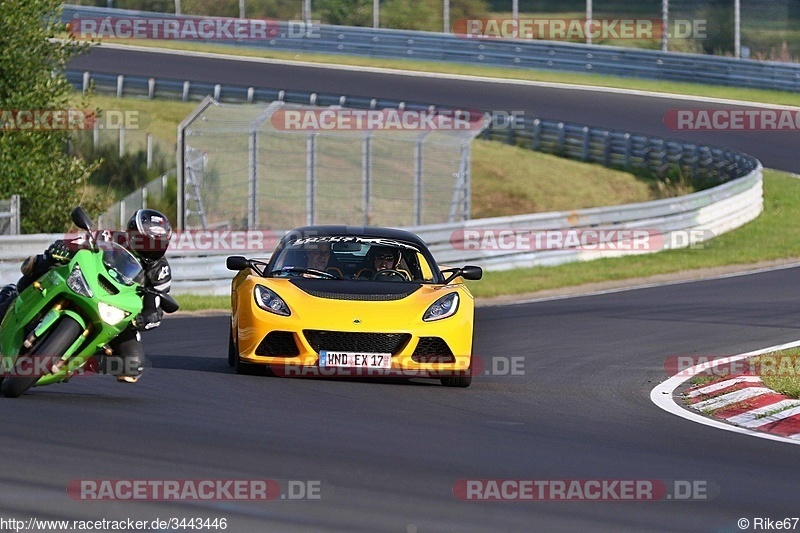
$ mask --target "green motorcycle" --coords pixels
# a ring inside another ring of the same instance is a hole
[[[0,352],[2,356],[2,378],[0,394],[7,397],[18,397],[32,387],[67,381],[71,376],[85,371],[84,366],[98,353],[112,354],[108,343],[128,327],[143,308],[142,295],[148,292],[160,296],[162,309],[168,313],[176,311],[179,305],[171,296],[143,286],[144,272],[140,263],[130,251],[110,240],[98,240],[91,230],[91,220],[82,208],[73,209],[72,220],[76,226],[86,231],[81,246],[68,263],[51,269],[17,296],[0,324]]]

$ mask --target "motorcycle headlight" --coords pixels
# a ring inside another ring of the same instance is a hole
[[[111,305],[102,302],[98,302],[98,309],[101,319],[109,325],[116,325],[127,317],[130,313]]]
[[[256,285],[254,291],[255,300],[258,306],[259,307],[264,310],[282,316],[289,316],[291,313],[286,303],[273,291],[261,285]]]
[[[69,288],[74,292],[85,297],[92,298],[93,294],[88,284],[81,271],[80,267],[76,264],[67,279],[66,282]]]
[[[449,317],[454,314],[457,310],[459,302],[458,294],[456,292],[452,292],[440,298],[427,309],[423,316],[423,321],[433,321]]]

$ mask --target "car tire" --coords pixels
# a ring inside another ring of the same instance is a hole
[[[51,357],[65,353],[80,336],[83,332],[83,328],[79,323],[69,316],[63,316],[60,321],[31,352],[18,358],[15,367],[22,364],[26,360],[34,360],[42,354],[42,357]],[[6,377],[0,385],[0,394],[9,398],[16,398],[22,395],[38,381],[41,376],[33,376],[31,377]]]
[[[465,388],[470,387],[472,380],[473,361],[471,357],[470,364],[466,372],[451,376],[442,378],[440,379],[442,386],[461,388]]]
[[[236,359],[238,355],[236,346],[233,339],[233,333],[231,328],[229,335],[228,357],[227,362],[229,367],[235,367]]]

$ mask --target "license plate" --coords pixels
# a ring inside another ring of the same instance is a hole
[[[391,354],[387,353],[370,353],[348,352],[337,352],[322,350],[320,354],[319,367],[349,367],[372,368],[391,368]]]

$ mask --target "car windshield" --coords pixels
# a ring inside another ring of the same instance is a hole
[[[108,272],[116,281],[125,285],[142,284],[144,277],[144,273],[140,263],[130,252],[118,244],[111,242],[100,242],[99,245],[103,251],[103,262],[106,267]]]
[[[270,262],[270,270],[268,274],[273,277],[309,277],[313,278],[392,282],[435,282],[435,269],[416,246],[410,243],[390,239],[347,236],[331,236],[299,239],[287,243]]]

